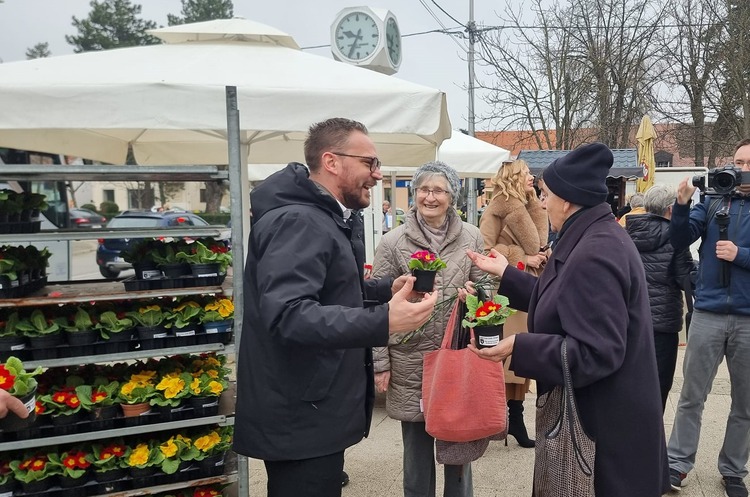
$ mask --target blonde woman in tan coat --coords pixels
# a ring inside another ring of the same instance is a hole
[[[456,170],[438,161],[425,164],[415,172],[411,185],[415,205],[406,215],[404,223],[384,235],[376,250],[373,267],[373,278],[397,277],[409,273],[408,264],[411,254],[417,251],[428,250],[437,254],[448,266],[437,273],[435,285],[439,301],[457,294],[467,281],[476,281],[484,275],[466,255],[466,249],[482,250],[482,237],[477,227],[462,221],[455,210],[460,184]],[[440,348],[451,309],[446,308],[425,325],[422,332],[404,340],[408,334],[390,336],[388,347],[374,349],[375,384],[378,392],[386,392],[386,411],[391,418],[401,421],[403,445],[403,481],[405,497],[435,497],[436,481],[434,439],[426,431],[421,405],[423,358],[426,353]],[[462,466],[444,465],[444,497],[471,497],[473,493],[471,463]]]
[[[484,249],[488,251],[493,248],[505,256],[511,265],[517,267],[522,262],[525,271],[537,275],[542,271],[548,256],[547,241],[549,228],[547,215],[537,198],[533,183],[534,179],[525,161],[517,160],[501,167],[491,181],[493,188],[493,197],[483,213],[480,223],[480,229],[484,243]],[[529,439],[523,419],[523,401],[529,389],[529,380],[515,375],[509,368],[512,357],[505,364],[506,395],[509,412],[508,434],[514,437],[520,446],[528,448],[534,447],[534,440]],[[519,333],[527,333],[527,313],[518,312],[507,320],[504,326],[504,337]]]

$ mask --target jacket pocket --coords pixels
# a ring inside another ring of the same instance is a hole
[[[327,396],[335,379],[344,356],[345,350],[332,350],[328,351],[320,352],[317,357],[317,364],[315,369],[312,373],[310,382],[301,399],[303,402],[312,402],[321,400]]]

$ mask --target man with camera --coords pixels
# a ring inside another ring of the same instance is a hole
[[[750,196],[750,139],[745,139],[736,146],[733,165],[709,171],[706,199],[690,210],[690,201],[698,185],[703,191],[703,184],[695,179],[690,185],[687,178],[680,183],[677,200],[673,208],[670,229],[671,242],[676,250],[687,247],[701,236],[700,262],[695,291],[696,298],[683,367],[684,381],[668,446],[671,488],[678,492],[687,474],[694,466],[705,400],[711,389],[719,364],[726,357],[731,383],[731,404],[723,445],[718,457],[718,466],[727,497],[748,497],[748,491],[743,481],[748,472],[746,466],[750,449]]]

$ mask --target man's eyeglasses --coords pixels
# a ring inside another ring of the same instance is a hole
[[[331,152],[332,154],[347,157],[354,158],[358,158],[363,160],[367,162],[371,173],[373,173],[381,168],[382,163],[377,157],[373,157],[347,154],[335,152]]]
[[[419,194],[425,197],[429,196],[429,194],[432,194],[434,198],[439,199],[437,198],[442,198],[449,194],[449,192],[440,188],[436,188],[432,189],[425,187],[421,187],[416,190]]]

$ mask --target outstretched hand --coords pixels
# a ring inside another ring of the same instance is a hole
[[[494,249],[490,249],[490,255],[485,255],[467,249],[467,254],[474,264],[483,271],[493,275],[502,277],[503,274],[508,265],[508,261],[506,257],[501,254]]]
[[[437,300],[437,292],[425,293],[424,294],[413,292],[413,285],[416,278],[412,276],[408,276],[403,286],[392,298],[389,303],[389,329],[390,333],[401,333],[416,330],[428,320],[432,313]]]

